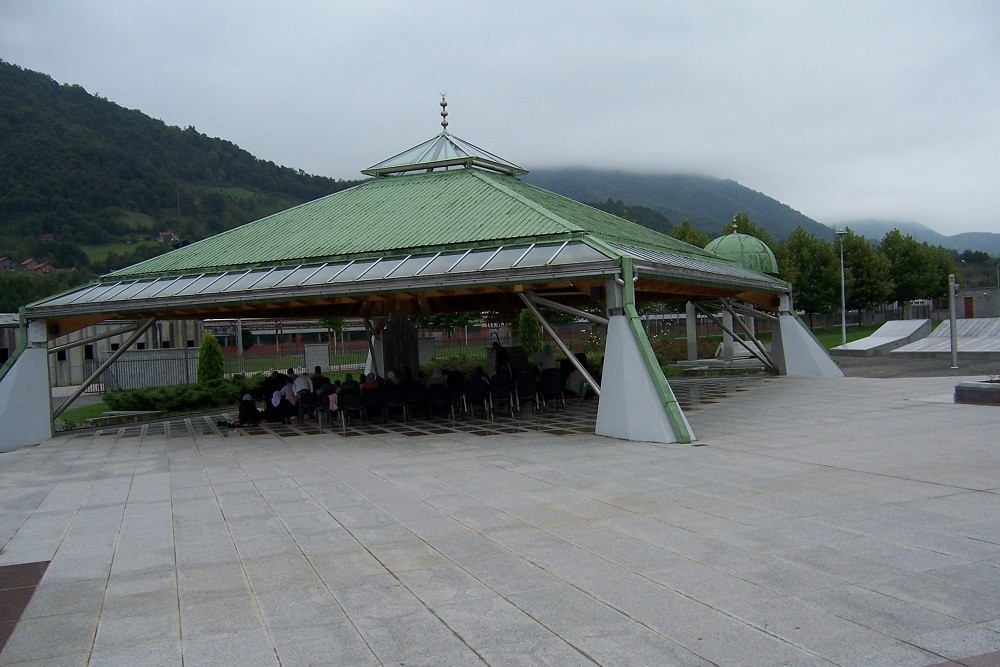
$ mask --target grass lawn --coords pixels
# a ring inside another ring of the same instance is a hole
[[[104,412],[110,408],[103,402],[93,404],[69,409],[60,415],[60,419],[70,424],[78,424],[86,420],[102,416]]]
[[[105,244],[93,245],[82,245],[81,247],[86,253],[91,262],[103,262],[111,252],[116,252],[120,254],[130,253],[140,247],[157,245],[156,241],[149,241],[130,244],[118,243],[119,242]]]
[[[828,350],[842,344],[842,330],[838,327],[833,329],[818,329],[813,331],[813,333],[822,345]],[[880,327],[876,325],[861,327],[854,325],[848,325],[847,330],[847,338],[848,342],[860,339],[870,335]]]

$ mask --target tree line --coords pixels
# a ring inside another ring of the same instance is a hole
[[[996,263],[987,253],[966,252],[960,256],[954,251],[918,242],[913,236],[893,229],[876,244],[848,229],[833,242],[819,238],[797,226],[785,240],[776,239],[743,212],[721,230],[723,235],[735,231],[757,237],[771,248],[777,260],[781,278],[792,284],[795,308],[811,316],[831,313],[841,306],[841,277],[840,254],[843,249],[846,304],[848,309],[863,312],[888,303],[947,297],[948,292],[948,275],[956,272],[956,258],[965,266]],[[710,238],[685,220],[668,232],[673,237],[699,247],[707,245]]]

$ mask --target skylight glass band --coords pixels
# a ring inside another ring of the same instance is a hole
[[[382,261],[382,257],[379,257],[374,263],[359,274],[353,281],[358,281]]]
[[[276,270],[276,267],[273,267],[267,271],[256,280],[244,289],[250,290]]]
[[[272,285],[271,284],[271,288],[276,287],[293,275],[297,271],[302,268],[302,265],[298,265],[297,267],[290,272],[285,276]]]
[[[201,294],[207,290],[224,277],[229,274],[228,272],[224,272],[196,292],[197,294]]]
[[[349,263],[344,266],[326,281],[328,284],[332,282],[340,275],[355,263],[356,260],[351,259]]]
[[[490,255],[488,259],[479,266],[478,269],[480,271],[484,269],[500,252],[505,246],[501,245]]]
[[[561,252],[565,249],[568,244],[568,241],[564,241],[553,255],[546,261],[545,265],[547,266],[551,264]]]
[[[432,256],[418,271],[414,273],[414,277],[419,275],[433,262],[440,257],[441,253],[440,251]]]
[[[388,278],[397,270],[405,264],[413,255],[408,255],[404,258],[383,277],[383,279]]]
[[[147,298],[155,297],[180,280],[182,276],[179,276],[174,278],[174,279],[163,285],[160,289],[153,293]]]
[[[444,273],[451,273],[465,257],[469,255],[472,249],[467,249],[461,256],[461,257],[452,264]]]
[[[295,286],[299,287],[303,285],[307,282],[323,269],[328,266],[328,263],[324,263],[318,267]]]
[[[528,246],[520,257],[512,264],[510,268],[515,268],[528,254],[535,246],[537,244],[533,243]]]

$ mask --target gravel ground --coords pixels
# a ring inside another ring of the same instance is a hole
[[[989,358],[982,356],[963,358],[959,352],[958,369],[951,368],[951,356],[931,356],[924,358],[904,357],[889,354],[881,356],[867,357],[858,357],[836,356],[834,358],[848,377],[887,378],[924,377],[960,377],[1000,375],[1000,355]]]

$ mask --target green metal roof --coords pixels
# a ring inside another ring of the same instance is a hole
[[[108,274],[107,278],[119,279],[307,263],[407,252],[476,247],[524,241],[538,242],[588,239],[596,243],[618,242],[726,264],[718,256],[644,227],[504,175],[475,168],[465,168],[376,178],[357,186],[281,212]]]

